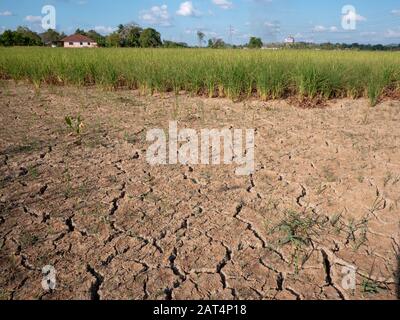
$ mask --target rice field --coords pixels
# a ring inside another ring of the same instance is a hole
[[[383,96],[400,94],[400,53],[392,52],[323,51],[299,50],[222,50],[200,49],[100,49],[91,50],[54,48],[15,48],[0,48],[0,77],[4,79],[27,80],[38,86],[43,84],[89,86],[95,85],[111,89],[123,88],[138,89],[144,93],[184,91],[196,95],[204,95],[210,97],[226,97],[234,100],[255,97],[265,100],[286,98],[292,96],[308,99],[356,98],[368,97],[373,105]]]

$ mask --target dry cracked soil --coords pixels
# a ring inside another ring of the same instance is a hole
[[[397,299],[399,271],[400,161],[400,101],[384,101],[372,109],[365,100],[337,100],[323,108],[309,109],[296,108],[283,101],[268,102],[250,101],[236,103],[222,99],[166,95],[140,96],[136,91],[105,91],[93,88],[53,87],[35,88],[26,83],[1,82],[0,95],[0,299],[324,299]],[[167,128],[170,120],[177,120],[180,128],[255,128],[255,172],[250,176],[237,176],[233,165],[198,166],[178,165],[150,166],[146,160],[146,131],[153,128]],[[42,268],[47,265],[54,266],[56,283],[54,290],[44,290]],[[80,135],[75,134],[66,126],[65,117],[81,115],[83,127]]]

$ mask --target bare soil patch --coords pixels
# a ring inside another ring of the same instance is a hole
[[[236,103],[226,100],[171,95],[144,97],[133,91],[108,92],[90,88],[48,87],[36,91],[30,86],[3,81],[0,91],[0,293],[1,299],[396,299],[398,295],[400,191],[400,101],[386,101],[371,109],[367,100],[339,100],[321,109],[301,109],[290,106],[285,101],[271,102],[249,101]],[[170,120],[177,120],[180,128],[256,128],[256,172],[250,177],[237,177],[233,166],[191,166],[173,165],[152,167],[146,161],[146,131],[153,128],[167,128]],[[44,265],[53,265],[57,272],[56,290],[45,292],[41,285]],[[356,290],[343,289],[343,269],[346,265],[356,267]],[[82,116],[84,128],[79,139],[66,127],[65,116]]]

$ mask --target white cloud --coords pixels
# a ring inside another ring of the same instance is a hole
[[[280,23],[277,21],[270,22],[268,21],[263,23],[265,24],[264,25],[269,32],[277,33],[280,32]]]
[[[192,1],[187,1],[182,3],[181,2],[179,10],[175,13],[178,15],[188,17],[197,17],[201,15],[199,11],[194,7]]]
[[[222,9],[227,10],[232,8],[233,7],[233,3],[231,1],[227,0],[212,0],[213,3],[218,6]]]
[[[11,16],[14,14],[10,11],[6,10],[7,11],[0,12],[0,16]]]
[[[367,18],[357,14],[355,11],[351,11],[351,9],[343,18],[346,20],[350,21],[354,21],[359,22],[366,21],[367,19]]]
[[[325,27],[321,25],[318,25],[314,27],[313,30],[315,32],[324,32],[326,31],[326,27]]]
[[[109,34],[117,30],[118,29],[114,27],[100,26],[96,26],[95,25],[94,30],[97,32],[104,35]]]
[[[400,26],[399,28],[393,29],[388,29],[385,33],[385,38],[397,38],[395,39],[399,38],[400,40]]]
[[[400,16],[400,9],[395,9],[391,11],[391,14],[396,16]]]
[[[250,38],[255,36],[255,35],[250,33],[246,33],[241,35],[240,35],[237,37],[244,39],[250,39]]]
[[[361,32],[360,35],[363,36],[375,36],[379,33],[372,31],[367,31],[365,32]]]
[[[275,27],[279,25],[273,22],[265,22],[264,25],[268,27]]]
[[[313,31],[318,33],[325,32],[337,32],[339,31],[337,27],[336,26],[326,27],[322,25],[316,25],[313,29]]]
[[[37,16],[29,15],[27,16],[26,16],[24,20],[31,23],[38,23],[42,21],[42,17],[41,16]]]
[[[198,30],[199,31],[203,32],[206,37],[218,37],[219,35],[218,33],[214,31],[201,28],[199,29],[194,29],[187,28],[184,32],[189,35],[197,35]]]
[[[168,27],[172,25],[171,20],[171,18],[168,12],[168,8],[167,5],[163,5],[159,6],[154,6],[147,10],[142,11],[140,15],[140,19],[149,24],[150,24],[163,27]]]
[[[314,36],[309,35],[305,35],[305,34],[299,32],[294,35],[295,40],[298,41],[310,43],[314,43],[315,41],[316,40],[312,37]]]

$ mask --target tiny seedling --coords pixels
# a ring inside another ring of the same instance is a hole
[[[362,292],[366,294],[378,294],[379,292],[379,287],[377,283],[373,281],[365,279],[364,279],[361,286],[362,286]]]
[[[75,133],[78,135],[80,135],[84,126],[83,121],[83,120],[79,114],[77,117],[66,116],[65,118],[65,122],[68,127]]]
[[[139,138],[135,133],[130,134],[130,133],[125,132],[124,135],[124,139],[127,143],[131,144],[135,145],[134,144],[138,143],[140,139]]]
[[[308,217],[303,217],[298,213],[294,211],[288,211],[285,216],[285,218],[276,228],[283,233],[283,238],[281,238],[279,242],[282,246],[290,243],[299,246],[305,245],[307,246],[310,244],[312,228],[316,225],[316,221]]]
[[[39,238],[35,235],[34,235],[29,232],[25,232],[27,233],[22,234],[20,238],[21,247],[26,248],[30,247],[36,244],[39,240]]]
[[[37,178],[39,175],[37,168],[33,167],[34,168],[29,169],[29,172],[32,177],[33,178]]]
[[[313,241],[313,237],[321,226],[317,218],[311,215],[307,215],[306,213],[298,213],[298,212],[289,210],[285,212],[285,218],[269,232],[272,234],[278,231],[281,235],[278,241],[278,246],[284,246],[289,245],[292,249],[292,262],[295,268],[296,275],[300,270],[308,258],[307,247],[311,246]]]

